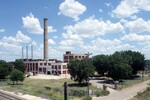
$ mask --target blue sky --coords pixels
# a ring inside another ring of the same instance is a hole
[[[146,59],[150,59],[150,0],[1,0],[0,3],[0,59],[8,61],[12,61],[18,58],[21,58],[21,48],[24,47],[24,58],[26,55],[25,49],[27,45],[29,48],[29,59],[31,56],[30,46],[33,45],[34,51],[34,58],[43,58],[43,18],[48,18],[49,30],[49,59],[54,58],[62,60],[62,56],[67,50],[71,51],[75,53],[83,53],[92,52],[93,54],[92,56],[99,54],[111,54],[115,52],[115,51],[128,50],[138,51],[145,55]]]

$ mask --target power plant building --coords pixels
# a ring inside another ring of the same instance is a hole
[[[60,61],[56,59],[48,59],[48,19],[44,18],[44,36],[43,40],[44,44],[43,42],[44,48],[43,48],[44,50],[43,55],[43,59],[33,59],[33,46],[31,46],[31,59],[28,59],[28,47],[26,47],[26,59],[23,58],[24,57],[23,54],[23,47],[22,49],[22,59],[24,62],[26,66],[26,72],[29,73],[27,72],[31,72],[34,74],[32,75],[41,74],[57,75],[66,74],[68,74],[67,63],[72,59],[76,58],[82,60],[80,59],[85,59],[87,56],[83,54],[73,54],[69,51],[66,51],[66,54],[63,55],[64,61]]]

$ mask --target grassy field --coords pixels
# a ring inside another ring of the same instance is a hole
[[[83,85],[78,85],[73,81],[69,79],[61,79],[57,80],[51,79],[47,80],[41,79],[34,79],[26,78],[24,82],[19,85],[8,85],[8,83],[6,82],[0,82],[0,85],[2,89],[9,91],[15,92],[17,95],[17,93],[28,94],[38,96],[49,99],[56,100],[63,100],[63,87],[64,82],[67,82],[69,86],[68,85],[68,90],[78,90],[80,92],[82,90],[87,91],[87,87],[84,83]],[[76,99],[78,100],[82,97],[74,96],[68,96],[68,99],[71,100],[76,100]],[[95,89],[95,87],[90,86],[90,89]],[[60,93],[61,91],[62,93]]]
[[[148,87],[144,92],[140,92],[133,98],[130,100],[150,100],[150,87]]]
[[[124,81],[123,84],[117,86],[119,87],[116,89],[120,90],[125,88],[130,87],[134,85],[142,82],[150,79],[150,77],[148,75],[144,76],[143,81],[142,80],[142,76],[141,75],[132,79],[122,80]]]

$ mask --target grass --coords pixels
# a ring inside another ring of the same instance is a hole
[[[150,87],[148,87],[144,92],[140,92],[133,98],[130,100],[150,100]]]
[[[70,79],[61,79],[57,80],[51,79],[47,80],[41,79],[33,79],[27,78],[19,85],[8,85],[7,82],[3,83],[5,82],[0,82],[0,85],[2,89],[9,91],[15,92],[17,95],[17,93],[28,94],[42,97],[47,99],[58,100],[62,100],[64,99],[63,94],[59,93],[62,92],[63,92],[63,87],[64,82],[67,82],[69,86],[68,85],[68,90],[76,90],[80,91],[83,90],[87,91],[87,87],[86,84],[77,85],[75,82]],[[70,96],[68,96],[68,100],[73,100],[80,99],[80,97]],[[90,86],[90,89],[95,89],[95,87]],[[62,91],[60,91],[61,89]],[[45,88],[46,87],[48,88]]]
[[[123,84],[119,85],[118,84],[117,90],[121,90],[125,88],[130,87],[136,84],[143,82],[142,79],[142,77],[140,76],[136,76],[138,77],[135,77],[132,79],[123,80]],[[144,76],[144,81],[149,80],[150,78],[149,76]]]

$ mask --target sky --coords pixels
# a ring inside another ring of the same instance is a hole
[[[129,50],[138,51],[145,55],[145,59],[150,59],[150,0],[0,0],[0,59],[7,61],[13,61],[16,59],[22,59],[22,46],[24,49],[24,58],[26,58],[26,48],[28,45],[28,58],[31,58],[31,45],[33,45],[33,59],[43,59],[43,26],[44,18],[48,18],[48,43],[49,59],[63,59],[63,54],[67,51],[71,51],[74,53],[83,53],[83,54],[88,52],[92,53],[91,57],[92,56],[100,54],[112,54],[116,51]]]

